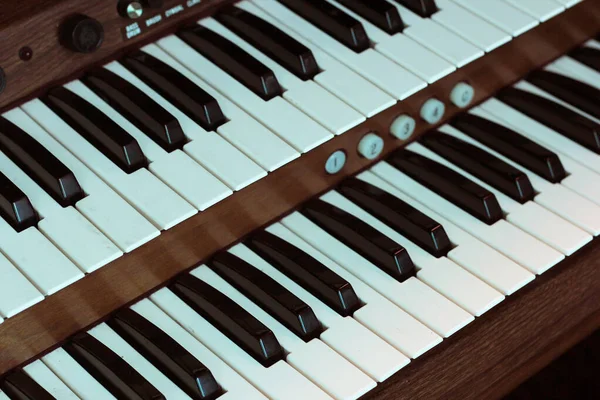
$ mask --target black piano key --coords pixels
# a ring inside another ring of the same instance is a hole
[[[543,70],[539,70],[531,73],[526,77],[527,81],[571,105],[597,118],[600,118],[600,90],[587,84],[572,78],[552,72]]]
[[[203,26],[195,24],[180,30],[177,35],[190,46],[237,80],[263,99],[267,101],[282,94],[282,90],[276,77],[272,70],[234,43],[215,32]]]
[[[415,267],[406,249],[386,236],[361,220],[341,209],[319,199],[313,199],[303,205],[299,212],[336,238],[396,279],[401,282],[415,275]]]
[[[392,154],[387,161],[392,165],[424,186],[430,189],[486,224],[491,225],[503,218],[503,212],[494,194],[458,173],[426,157],[408,150],[401,150]]]
[[[524,203],[534,198],[535,192],[527,175],[511,165],[480,148],[457,138],[437,131],[429,132],[420,139],[420,143],[440,156],[473,175],[520,203]]]
[[[559,158],[556,154],[528,138],[504,126],[472,114],[464,113],[458,115],[449,123],[460,131],[535,173],[552,183],[557,183],[566,177],[566,172]]]
[[[124,360],[101,342],[87,333],[79,333],[63,346],[64,350],[101,384],[118,399],[129,400],[167,400],[164,396],[149,382]]]
[[[38,216],[27,196],[3,174],[0,171],[0,216],[6,221],[18,232],[22,231],[37,224],[38,220]]]
[[[392,35],[401,32],[404,28],[404,24],[397,8],[385,0],[337,0],[337,1],[367,20],[379,28]]]
[[[203,364],[172,338],[145,318],[133,310],[127,308],[120,311],[107,321],[108,325],[166,376],[191,397],[198,400],[214,400],[223,393],[211,372]]]
[[[265,367],[269,367],[284,358],[284,352],[273,332],[239,305],[211,286],[188,273],[179,277],[169,286],[172,291],[198,313],[206,319],[234,342]]]
[[[553,101],[526,91],[514,88],[506,88],[498,93],[496,97],[505,103],[534,119],[542,124],[598,154],[600,154],[600,124],[593,121],[580,114],[565,107]]]
[[[401,5],[407,8],[413,12],[424,18],[428,18],[434,14],[439,10],[434,0],[393,0]]]
[[[359,299],[351,284],[308,254],[286,241],[266,231],[261,231],[252,235],[244,241],[247,246],[277,269],[318,298],[342,316],[349,316],[361,306]]]
[[[313,55],[311,50],[274,25],[246,11],[234,6],[220,8],[214,18],[234,32],[257,49],[298,77],[303,80],[311,79],[320,72],[317,62]]]
[[[142,51],[136,51],[120,60],[122,64],[154,90],[206,130],[212,132],[227,121],[217,101],[212,96],[182,74],[167,64]]]
[[[74,174],[60,161],[38,142],[17,126],[5,118],[0,117],[0,150],[62,206],[66,207],[74,205],[85,196]]]
[[[571,51],[568,55],[573,58],[579,62],[595,70],[600,72],[600,50],[595,48],[587,47],[584,46]]]
[[[21,370],[17,370],[6,375],[0,382],[0,389],[12,400],[55,400],[55,397],[48,392],[25,372]]]
[[[357,20],[343,11],[324,0],[278,0],[294,12],[331,36],[352,50],[359,53],[370,48],[370,41],[366,32],[362,24]]]
[[[356,204],[400,233],[435,257],[443,257],[452,249],[452,245],[442,225],[402,200],[371,184],[355,178],[349,178],[341,183],[337,189],[341,193]]]
[[[174,150],[183,148],[186,142],[186,138],[178,120],[169,112],[138,88],[116,74],[104,68],[98,68],[88,71],[81,81],[111,106],[164,149],[170,152]]]
[[[255,303],[275,318],[302,339],[307,342],[319,336],[323,329],[319,321],[310,306],[273,279],[247,262],[228,252],[220,252],[208,264],[215,272]]]
[[[128,174],[147,166],[147,161],[137,141],[127,132],[106,115],[94,106],[73,92],[63,87],[57,87],[50,90],[46,95],[41,98],[43,102],[76,131],[102,153]]]

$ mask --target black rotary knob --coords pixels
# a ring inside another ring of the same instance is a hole
[[[60,36],[62,44],[66,47],[76,52],[85,53],[90,53],[95,51],[102,45],[104,38],[104,29],[100,22],[94,19],[81,14],[75,14],[67,19],[62,25],[60,31]]]

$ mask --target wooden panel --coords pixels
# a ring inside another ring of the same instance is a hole
[[[186,21],[192,21],[212,12],[220,5],[231,3],[236,0],[204,0],[188,9],[169,18],[165,18],[165,11],[179,5],[192,4],[187,0],[164,0],[164,6],[160,9],[146,11],[147,16],[163,15],[163,21],[146,30],[143,34],[126,41],[122,34],[122,29],[134,21],[121,17],[117,11],[118,0],[60,0],[10,0],[1,2],[0,11],[0,66],[4,71],[7,78],[7,87],[0,95],[0,110],[4,110],[28,98],[39,96],[41,90],[49,86],[65,82],[71,79],[90,66],[111,60],[133,46],[137,47],[171,31]],[[99,21],[104,27],[104,42],[97,52],[90,54],[80,54],[69,50],[59,45],[59,26],[69,16],[76,13],[86,15]],[[25,45],[33,50],[33,57],[28,61],[23,61],[19,56],[19,51]]]
[[[600,327],[600,244],[597,239],[588,246],[551,270],[476,321],[393,376],[367,395],[364,400],[443,399],[493,399],[502,397],[565,351]]]
[[[587,0],[510,43],[438,82],[339,137],[334,139],[222,202],[166,232],[150,243],[86,277],[82,280],[0,325],[0,374],[52,349],[73,333],[97,323],[119,307],[129,304],[147,293],[160,287],[177,274],[191,268],[215,252],[231,245],[252,231],[280,217],[308,199],[328,189],[344,177],[358,172],[373,163],[358,156],[355,149],[359,140],[368,131],[378,131],[386,140],[384,155],[405,144],[388,135],[389,124],[397,116],[406,112],[416,117],[421,104],[431,96],[446,100],[451,89],[457,82],[466,80],[476,88],[476,102],[484,100],[501,88],[517,80],[531,70],[547,63],[594,35],[600,26],[600,1]],[[348,154],[348,163],[342,172],[335,176],[327,176],[322,168],[328,155],[336,149],[345,149]],[[432,127],[419,123],[415,137]],[[458,112],[456,108],[448,106],[447,118]]]

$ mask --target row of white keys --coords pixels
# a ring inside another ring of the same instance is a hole
[[[75,206],[80,212],[118,246],[124,252],[129,252],[161,234],[156,228],[100,179],[86,166],[45,131],[32,119],[20,109],[14,109],[4,115],[20,127],[48,150],[72,171],[86,195],[84,199],[77,202]]]
[[[554,150],[568,155],[596,173],[600,173],[600,158],[597,154],[578,144],[531,118],[509,106],[497,99],[491,98],[472,111],[475,115],[481,110],[485,112],[484,118],[493,119],[489,116],[493,116],[500,122],[498,123],[514,127],[512,129],[537,142]]]
[[[43,300],[45,298],[14,265],[0,252],[0,275],[3,279],[0,279],[0,324],[4,318],[9,318],[17,314],[27,308]]]
[[[444,58],[455,66],[460,68],[469,63],[484,55],[484,51],[470,43],[442,25],[430,18],[424,18],[414,13],[405,7],[396,2],[391,3],[396,6],[404,22],[407,26],[402,33],[420,43]]]
[[[203,210],[213,205],[231,194],[231,190],[182,151],[176,150],[170,153],[166,151],[132,124],[92,91],[79,81],[73,81],[65,86],[102,112],[135,138],[149,162],[148,169],[198,210]]]
[[[42,234],[35,226],[17,233],[4,219],[0,218],[0,250],[43,295],[47,296],[60,290],[82,278],[85,274],[74,264]]]
[[[302,340],[278,321],[246,297],[206,266],[202,265],[191,272],[191,274],[207,283],[239,305],[271,330],[286,352],[286,362],[292,366],[330,395],[336,399],[357,399],[376,386],[376,382],[337,353],[319,339],[314,339],[307,343]]]
[[[526,13],[532,17],[535,18],[541,22],[544,22],[553,17],[561,13],[565,10],[565,6],[559,3],[555,0],[503,0]]]
[[[538,203],[591,234],[595,236],[600,234],[600,209],[598,205],[572,190],[560,184],[554,184],[547,181],[524,168],[520,167],[528,176],[534,189],[539,193],[534,200]],[[569,148],[563,148],[564,152],[569,152]],[[506,161],[515,165],[512,161],[505,159]],[[572,145],[576,144],[567,139]],[[528,128],[523,126],[522,131]],[[599,161],[600,157],[594,155]],[[518,132],[522,132],[516,129],[513,129]],[[492,150],[486,149],[487,151],[492,152]]]
[[[279,96],[267,102],[191,47],[174,35],[170,35],[156,42],[159,47],[212,87],[266,126],[298,151],[304,153],[331,139],[333,134]],[[148,46],[141,49],[147,52]]]
[[[398,233],[364,211],[355,211],[351,213],[405,248],[413,261],[417,270],[417,278],[430,286],[447,298],[474,316],[480,316],[499,303],[504,299],[503,295],[462,268],[446,257],[436,258]],[[322,199],[338,206],[341,195],[336,192],[331,192],[324,195]],[[380,184],[377,180],[369,179],[372,174],[362,174],[358,177],[367,181],[372,184]]]
[[[229,251],[268,275],[309,305],[326,330],[320,335],[320,339],[347,359],[376,381],[382,382],[408,363],[409,359],[386,342],[381,339],[351,317],[342,317],[306,290],[253,252],[244,245],[240,244],[233,247]],[[276,235],[268,227],[267,230]],[[377,353],[377,357],[372,356]]]
[[[41,218],[36,227],[47,237],[85,273],[89,273],[101,267],[118,258],[124,253],[117,247],[73,207],[63,207],[59,204],[8,157],[0,151],[0,170],[18,187],[26,194]],[[8,112],[4,116],[11,120]]]
[[[105,68],[118,75],[148,95],[160,105],[176,117],[186,137],[190,141],[184,145],[183,151],[227,185],[231,190],[239,190],[260,179],[267,175],[266,171],[217,133],[213,132],[208,132],[129,71],[121,64],[116,62],[105,65]],[[171,66],[176,68],[180,65],[165,53],[164,62],[172,62]],[[164,53],[155,46],[147,46],[146,50]],[[188,78],[196,77],[189,73]],[[186,73],[182,67],[179,72]]]
[[[308,40],[315,46],[319,47],[326,52],[361,75],[398,100],[402,100],[419,91],[428,85],[424,81],[383,55],[372,49],[368,49],[360,53],[356,53],[343,45],[333,38],[294,13],[281,4],[273,0],[259,0],[252,3],[286,26],[285,31],[294,31]]]
[[[54,374],[62,380],[70,389],[73,392],[83,400],[112,400],[116,398],[91,375],[74,359],[62,348],[59,348],[41,358],[42,362],[52,370]]]
[[[107,347],[126,362],[167,398],[183,399],[189,399],[189,396],[184,392],[158,369],[141,355],[137,351],[106,324],[102,323],[87,332]]]
[[[267,171],[273,171],[299,157],[299,153],[291,146],[248,114],[226,97],[221,94],[208,83],[200,78],[156,45],[147,45],[143,50],[169,65],[189,79],[216,99],[228,121],[217,128],[217,132]]]
[[[354,312],[353,317],[408,357],[413,358],[418,357],[441,342],[442,338],[413,317],[378,293],[348,271],[343,268],[280,223],[269,226],[270,231],[308,254],[350,283],[363,305],[360,309]],[[302,215],[296,213],[287,218],[294,219],[306,219]]]
[[[266,400],[266,397],[232,369],[172,319],[163,311],[148,299],[145,299],[130,307],[135,311],[151,322],[183,347],[207,367],[214,376],[217,382],[225,392],[219,399],[226,400]]]
[[[77,395],[40,360],[36,360],[23,368],[23,371],[28,375],[51,395],[56,399],[65,400],[75,400],[80,398]]]
[[[380,162],[371,169],[375,174],[412,198],[432,209],[471,234],[507,256],[534,273],[539,274],[545,271],[564,259],[564,255],[537,239],[504,220],[498,221],[492,225],[488,225],[480,221],[445,199],[415,181],[386,162]]]
[[[510,295],[534,279],[535,275],[494,249],[460,228],[446,218],[408,196],[372,173],[365,171],[359,178],[389,193],[416,208],[443,226],[451,242],[457,246],[448,252],[447,257],[505,295]]]
[[[241,1],[235,5],[283,30],[290,36],[310,49],[321,71],[312,79],[316,82],[360,112],[366,117],[371,117],[397,103],[395,99],[339,61],[329,55],[300,35],[288,28],[283,24],[248,1]]]
[[[519,203],[495,188],[469,173],[451,163],[420,144],[411,144],[408,148],[453,170],[464,176],[493,193],[505,214],[506,220],[566,255],[570,255],[591,241],[593,237],[585,231],[539,205],[533,201],[529,201],[524,204]],[[448,133],[474,145],[478,145],[453,128],[445,125],[440,131]]]
[[[393,278],[313,223],[297,212],[283,219],[282,223],[289,229],[318,250],[371,287],[383,296],[407,312],[442,337],[448,337],[472,321],[474,317],[416,278],[412,277],[401,283]],[[336,194],[335,206],[360,218],[364,211],[340,195]]]
[[[283,90],[283,98],[322,125],[335,135],[340,135],[366,120],[366,117],[311,80],[303,81],[252,46],[218,22],[210,17],[199,21],[199,24],[204,26],[233,42],[267,67],[273,71]]]
[[[22,106],[24,111],[65,147],[75,155],[117,192],[133,205],[159,229],[168,229],[197,213],[197,210],[157,178],[144,168],[138,170],[130,174],[126,173],[98,150],[39,100],[33,100]]]
[[[238,373],[270,399],[278,400],[333,399],[284,361],[279,361],[268,368],[264,367],[180,299],[172,292],[167,287],[149,296],[151,300],[174,320]]]
[[[484,1],[478,0],[452,0],[508,33],[515,37],[520,35],[538,25],[538,21],[524,12],[507,3],[502,0],[488,0]]]
[[[512,40],[512,36],[464,8],[450,0],[435,0],[439,10],[431,16],[432,19],[476,46],[486,52],[489,52],[502,45]]]
[[[452,63],[409,36],[401,33],[391,35],[349,9],[338,3],[331,2],[336,6],[340,8],[359,21],[360,21],[372,42],[374,43],[375,49],[406,69],[427,82],[432,83],[453,72],[457,69]]]

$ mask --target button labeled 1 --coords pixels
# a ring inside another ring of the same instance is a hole
[[[384,146],[384,142],[382,138],[378,135],[374,133],[368,133],[361,139],[358,145],[358,153],[362,156],[370,160],[377,158],[381,153]]]
[[[346,155],[345,151],[341,150],[337,150],[330,155],[327,160],[325,164],[325,169],[328,174],[335,174],[342,170],[346,162]]]

